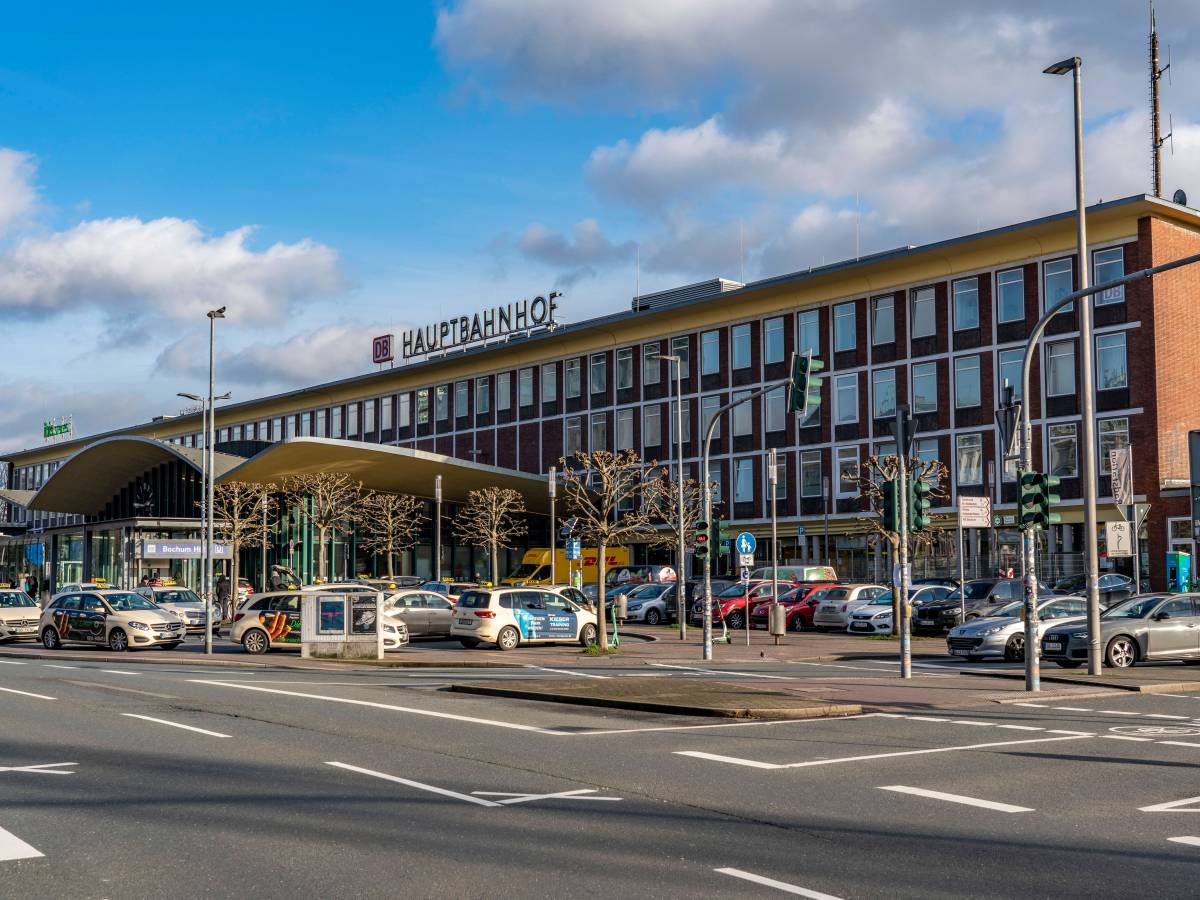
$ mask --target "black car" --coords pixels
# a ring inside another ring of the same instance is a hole
[[[917,579],[911,582],[912,586],[933,586],[946,587],[952,589],[956,589],[960,583],[958,579],[946,577],[926,577]]]
[[[962,617],[963,596],[965,595],[966,619],[970,620],[985,615],[988,611],[1022,598],[1024,594],[1023,581],[1019,578],[1003,579],[989,578],[968,580],[961,590],[955,589],[944,600],[925,604],[914,610],[912,625],[914,631],[929,633],[940,633],[961,623]],[[1039,596],[1049,596],[1055,593],[1051,588],[1039,582]]]
[[[1098,580],[1098,587],[1101,608],[1107,608],[1127,599],[1137,593],[1131,578],[1117,573],[1108,573],[1100,576]],[[1057,580],[1054,587],[1057,592],[1082,596],[1086,596],[1086,578],[1082,573]]]

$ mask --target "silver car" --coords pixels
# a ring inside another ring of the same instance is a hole
[[[876,585],[849,584],[828,588],[814,614],[814,626],[819,630],[834,629],[843,631],[847,629],[854,611],[889,592],[888,588]]]
[[[1100,635],[1104,664],[1114,668],[1125,668],[1142,661],[1179,659],[1189,664],[1200,664],[1200,594],[1150,594],[1135,596],[1104,611],[1100,617],[1101,631]],[[1076,668],[1087,660],[1088,648],[1087,630],[1082,623],[1060,625],[1048,630],[1042,638],[1042,656],[1066,668]]]
[[[949,654],[973,660],[998,657],[1010,662],[1024,661],[1025,639],[1024,620],[1021,614],[1025,601],[1014,601],[985,615],[953,628],[947,636],[947,646]],[[1081,597],[1061,597],[1042,602],[1038,608],[1039,635],[1045,633],[1046,629],[1062,624],[1064,619],[1075,619],[1086,616],[1086,600]]]
[[[449,638],[453,617],[453,607],[449,600],[439,593],[418,588],[400,590],[385,597],[383,607],[384,615],[392,619],[401,619],[407,627],[409,635],[413,637],[440,636]]]

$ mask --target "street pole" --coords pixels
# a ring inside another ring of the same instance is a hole
[[[262,497],[262,539],[261,562],[261,577],[262,589],[265,594],[269,589],[269,579],[267,570],[268,554],[268,495],[265,490]]]
[[[965,586],[964,557],[965,550],[964,543],[964,532],[962,521],[961,500],[957,516],[958,523],[959,575],[960,611],[960,624],[966,623]]]
[[[687,579],[685,574],[686,560],[686,538],[684,532],[685,512],[683,462],[684,458],[682,424],[682,358],[677,355],[665,355],[660,358],[675,365],[675,404],[676,424],[675,431],[676,439],[675,444],[678,487],[678,564],[676,580],[676,602],[680,636],[680,640],[686,640],[686,593]]]
[[[777,462],[777,452],[776,448],[770,448],[768,456],[768,463],[769,471],[768,476],[771,504],[772,586],[772,607],[779,607],[778,572],[778,548],[776,490],[778,479]],[[773,620],[771,616],[768,616],[768,628]],[[747,613],[747,623],[749,623],[749,607]]]
[[[549,477],[548,484],[550,507],[550,585],[557,584],[556,575],[556,517],[555,513],[556,491],[556,467],[551,466],[549,470]]]
[[[1134,469],[1133,464],[1132,445],[1126,448],[1129,477],[1129,514],[1128,518],[1132,525],[1133,572],[1134,588],[1134,593],[1140,593],[1140,554],[1139,525],[1137,513],[1136,494],[1134,489],[1133,476]]]
[[[214,494],[215,440],[215,405],[214,396],[215,374],[215,320],[224,317],[225,307],[206,312],[210,322],[208,398],[208,437],[206,442],[207,464],[207,482],[206,501],[207,515],[205,575],[206,611],[205,653],[211,656],[213,632],[212,612],[215,599],[213,595]]]
[[[829,476],[823,476],[824,516],[824,544],[823,546],[826,566],[831,566],[831,557],[829,545],[830,535],[829,536],[830,496],[830,480]]]
[[[435,557],[434,568],[434,582],[441,582],[441,517],[442,495],[442,477],[439,473],[435,478],[435,515],[434,538],[434,553]],[[493,561],[493,569],[496,562]]]
[[[909,591],[908,587],[907,502],[908,495],[907,484],[907,464],[906,407],[898,405],[896,412],[896,437],[898,468],[898,485],[900,500],[898,504],[899,532],[898,560],[899,572],[899,597],[898,608],[900,624],[901,677],[907,679],[912,677],[911,643],[911,627],[909,619],[908,602]]]

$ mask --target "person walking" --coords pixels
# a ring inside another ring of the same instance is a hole
[[[226,575],[222,574],[218,579],[216,586],[216,595],[219,611],[222,619],[230,617],[229,607],[231,596],[231,590],[230,581]]]
[[[40,585],[36,573],[32,573],[30,577],[28,595],[36,601],[39,597]]]

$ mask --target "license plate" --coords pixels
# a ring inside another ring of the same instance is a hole
[[[36,627],[23,627],[15,629],[16,633],[21,634],[32,634],[36,632]]]
[[[1060,652],[1062,649],[1062,644],[1059,642],[1047,642],[1043,645],[1045,650],[1051,652]]]
[[[475,624],[475,620],[468,618],[457,618],[457,624],[465,626],[471,626]]]
[[[763,623],[752,623],[751,627],[754,629],[766,629],[767,625]]]
[[[173,635],[166,633],[160,633],[156,636],[161,640],[165,640],[169,639],[173,637]]]
[[[970,652],[969,650],[961,648],[953,648],[949,651],[952,655],[961,656],[968,656]]]

